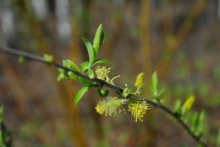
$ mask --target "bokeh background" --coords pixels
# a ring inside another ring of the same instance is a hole
[[[54,55],[57,62],[61,63],[65,59],[73,60],[78,65],[82,62],[88,60],[88,54],[81,38],[84,37],[92,41],[97,28],[102,22],[105,34],[105,42],[101,48],[98,57],[108,59],[112,64],[112,75],[122,75],[114,82],[121,87],[127,84],[133,88],[136,77],[140,72],[144,72],[144,94],[147,98],[152,99],[152,94],[150,90],[150,83],[152,72],[157,71],[159,79],[159,88],[167,91],[160,97],[164,100],[164,104],[173,110],[175,101],[179,99],[183,102],[192,94],[197,98],[191,111],[184,116],[189,123],[193,112],[205,110],[207,129],[204,138],[210,146],[215,146],[217,132],[220,127],[220,86],[219,82],[220,78],[220,0],[214,0],[83,0],[0,0],[0,43],[20,50],[42,56],[46,53]],[[96,93],[96,90],[91,90],[85,94],[75,109],[73,101],[77,91],[83,86],[75,81],[62,80],[58,83],[57,78],[59,73],[57,69],[36,62],[19,63],[16,57],[0,53],[0,105],[4,106],[3,120],[12,134],[14,147],[21,147],[27,146],[34,147],[110,147],[114,146],[125,147],[191,147],[196,146],[195,142],[174,119],[160,110],[152,107],[142,122],[137,122],[128,114],[120,114],[115,117],[100,116],[95,110],[96,102],[101,99]]]

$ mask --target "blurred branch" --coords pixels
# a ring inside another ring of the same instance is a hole
[[[175,36],[174,37],[169,43],[167,46],[167,49],[163,55],[164,55],[158,63],[155,68],[155,69],[158,73],[158,76],[160,76],[165,72],[169,65],[175,51],[179,48],[186,36],[189,32],[191,28],[192,28],[195,21],[200,15],[203,11],[206,5],[209,0],[199,0],[192,10],[190,12],[188,16],[185,20]]]
[[[146,73],[146,77],[152,77],[151,76],[153,72],[152,71],[151,53],[150,40],[150,20],[150,15],[151,1],[149,0],[142,0],[141,2],[140,19],[140,42],[141,50],[142,62],[143,72]],[[148,78],[147,81],[151,80]]]
[[[111,84],[107,82],[96,78],[92,79],[90,78],[86,75],[82,73],[76,71],[72,69],[66,67],[55,62],[50,63],[45,61],[44,58],[28,53],[21,51],[15,50],[17,49],[13,49],[6,47],[0,47],[0,51],[13,55],[18,56],[24,57],[29,60],[32,61],[40,62],[48,65],[53,66],[57,68],[61,68],[67,71],[70,71],[79,76],[93,82],[96,82],[102,85],[115,90],[118,91],[123,92],[124,89],[116,85]],[[201,139],[201,136],[199,135],[194,134],[189,127],[176,113],[171,111],[170,109],[163,105],[159,103],[154,102],[151,100],[144,98],[145,101],[150,104],[157,108],[159,108],[161,109],[170,115],[178,121],[190,135],[194,140],[202,146],[204,147],[208,147],[207,146]],[[138,97],[134,94],[130,94],[130,96],[134,97]]]

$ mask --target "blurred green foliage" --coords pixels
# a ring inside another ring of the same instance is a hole
[[[3,109],[3,106],[1,106],[0,109],[0,146],[3,147],[12,147],[12,139],[10,133],[7,129],[3,121],[3,117],[2,116],[4,107]]]

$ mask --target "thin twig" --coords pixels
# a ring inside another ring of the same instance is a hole
[[[111,84],[107,82],[96,78],[92,79],[90,78],[86,75],[82,73],[76,71],[72,69],[66,67],[62,65],[55,62],[50,63],[46,61],[45,60],[44,58],[28,53],[7,47],[0,47],[0,51],[2,51],[4,52],[12,55],[24,57],[29,60],[39,62],[50,65],[50,66],[54,66],[54,67],[63,69],[67,71],[70,71],[79,76],[93,82],[96,82],[102,85],[115,90],[118,91],[122,92],[124,90],[123,88],[116,85]],[[179,122],[190,135],[194,140],[204,147],[208,147],[201,139],[201,137],[194,134],[184,121],[174,112],[165,106],[159,103],[154,102],[151,100],[145,98],[144,100],[148,102],[146,103],[153,105],[154,107],[162,109],[164,111],[169,114]],[[132,94],[129,95],[135,97],[137,96],[133,94]]]

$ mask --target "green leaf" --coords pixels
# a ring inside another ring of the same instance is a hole
[[[54,56],[52,55],[44,54],[44,60],[49,63],[52,63],[54,60]]]
[[[65,78],[65,70],[60,68],[58,69],[60,72],[60,73],[57,78],[58,81],[60,81],[60,80]]]
[[[80,82],[85,85],[89,85],[90,83],[85,79],[78,76],[74,73],[72,71],[68,71],[67,74],[67,76]],[[79,72],[80,72],[80,69],[76,66],[78,65],[75,65],[72,61],[68,60],[64,60],[63,63],[64,66],[75,70]],[[60,73],[61,72],[57,79],[59,81],[64,78],[65,78],[65,70],[63,69],[59,69]],[[85,62],[84,64],[86,64]]]
[[[194,114],[192,118],[192,130],[194,133],[198,125],[198,112],[194,113]]]
[[[0,108],[0,117],[2,115],[4,108],[2,105]]]
[[[114,82],[113,82],[115,79],[120,77],[120,75],[113,77],[110,81],[111,84],[114,84]]]
[[[117,91],[115,91],[117,95],[118,93],[119,96],[123,96],[123,94],[121,92]]]
[[[93,45],[95,56],[96,56],[100,47],[104,41],[104,34],[102,26],[102,24],[100,24],[97,30],[93,41]]]
[[[203,132],[205,129],[205,123],[204,125],[205,117],[205,111],[202,111],[199,116],[199,118],[198,129],[199,133],[203,133]]]
[[[125,87],[123,91],[123,96],[126,97],[131,93],[132,93],[132,89],[129,87]]]
[[[78,92],[74,100],[74,104],[76,107],[76,105],[82,97],[88,90],[89,89],[93,86],[87,86],[85,87],[84,87],[78,91]]]
[[[96,71],[100,69],[102,67],[98,66],[97,66],[95,70]]]
[[[68,73],[67,71],[67,74],[69,77],[78,81],[85,85],[89,85],[90,83],[89,84],[88,80],[84,79],[85,78],[80,77],[73,73],[74,72],[69,71]]]
[[[2,147],[6,147],[4,144],[3,135],[2,131],[0,129],[0,146]]]
[[[175,103],[175,111],[180,117],[182,115],[181,108],[181,101],[179,100],[178,99]]]
[[[65,74],[61,73],[60,73],[57,78],[57,81],[62,81],[60,80],[65,78]]]
[[[109,83],[110,83],[110,79],[108,75],[106,75],[106,82]],[[112,83],[111,82],[111,84],[112,84]]]
[[[89,69],[89,62],[87,61],[84,62],[80,64],[82,66],[81,70],[82,74],[84,71]]]
[[[161,97],[159,96],[165,92],[165,89],[162,89],[162,91],[161,89],[157,95],[157,97]]]
[[[2,105],[0,108],[0,124],[2,121],[2,116],[4,108]]]
[[[98,59],[94,61],[92,65],[93,66],[96,64],[101,63],[105,63],[109,65],[111,65],[109,61],[105,59]]]
[[[157,72],[154,72],[152,76],[152,88],[154,95],[157,95],[158,87],[158,81],[157,76]]]
[[[81,82],[82,84],[86,85],[90,85],[89,81],[81,77],[77,77],[77,80]]]
[[[28,60],[24,57],[22,55],[21,57],[19,57],[18,61],[19,63],[23,63]]]
[[[91,66],[94,61],[95,57],[95,55],[92,44],[87,40],[88,39],[83,38],[85,44],[89,55],[89,62]]]
[[[58,69],[60,73],[65,73],[65,69],[60,68]]]
[[[130,94],[132,93],[132,90],[129,86],[128,91],[127,93]]]
[[[103,91],[100,86],[97,88],[97,92],[101,97],[105,97],[108,96],[109,92],[109,90]]]
[[[123,93],[127,93],[128,91],[128,87],[125,87],[123,91]]]
[[[87,75],[91,78],[93,79],[94,77],[94,72],[95,71],[91,70],[87,72]]]
[[[68,71],[67,74],[67,76],[71,78],[72,79],[78,80],[77,79],[77,78],[76,74],[72,73],[74,72]]]
[[[71,61],[67,59],[68,60],[63,60],[63,65],[66,67],[76,70],[78,72],[80,72],[80,70],[76,64]]]
[[[219,128],[217,139],[217,147],[220,147],[220,130]]]

